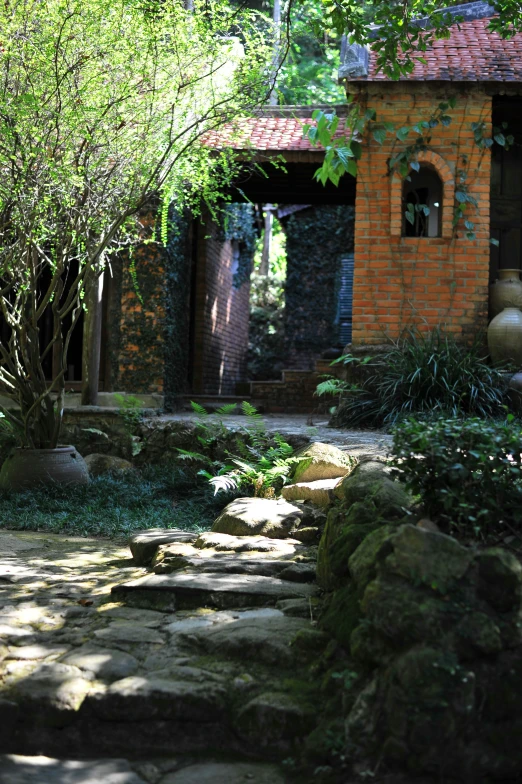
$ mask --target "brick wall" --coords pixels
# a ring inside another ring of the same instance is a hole
[[[485,135],[490,135],[491,99],[480,87],[460,88],[446,85],[410,84],[366,84],[361,88],[359,99],[377,112],[377,121],[407,126],[430,117],[440,102],[455,93],[456,108],[448,111],[453,120],[448,127],[440,126],[433,129],[431,142],[423,161],[437,170],[444,184],[442,236],[437,238],[402,237],[402,183],[390,175],[388,163],[391,156],[414,141],[416,135],[411,133],[406,142],[395,140],[389,135],[382,146],[369,134],[363,141],[363,155],[358,167],[355,233],[355,267],[353,309],[353,344],[379,343],[398,337],[404,328],[414,324],[427,331],[438,325],[466,339],[487,326],[487,293],[490,250],[489,235],[490,153],[477,148],[470,123],[485,121]],[[471,194],[478,200],[479,209],[469,208],[469,219],[476,224],[476,240],[467,240],[465,227],[460,224],[453,230],[454,186],[457,170],[466,168],[468,172],[467,183]]]
[[[208,219],[201,223],[198,232],[198,247],[195,289],[194,358],[193,371],[193,391],[197,394],[213,394],[230,395],[235,393],[235,383],[246,380],[246,365],[247,361],[250,283],[246,282],[236,289],[233,284],[233,261],[232,242],[220,240],[218,227]]]

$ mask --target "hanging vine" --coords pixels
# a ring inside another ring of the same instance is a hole
[[[232,203],[225,206],[221,215],[221,241],[234,241],[238,243],[239,249],[238,265],[233,278],[233,286],[238,289],[249,279],[252,271],[257,235],[253,205],[249,203]]]

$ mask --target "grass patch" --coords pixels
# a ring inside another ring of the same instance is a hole
[[[208,530],[222,509],[234,496],[229,494],[221,494],[215,497],[209,484],[190,470],[183,470],[176,466],[163,465],[159,466],[147,466],[141,470],[124,473],[105,474],[92,480],[87,486],[66,487],[56,484],[25,492],[0,492],[0,528],[37,531],[82,536],[107,536],[113,538],[127,537],[134,531],[154,527],[200,531]]]

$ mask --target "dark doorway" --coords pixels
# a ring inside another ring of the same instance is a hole
[[[491,254],[490,277],[492,282],[496,279],[498,269],[521,269],[522,265],[522,97],[499,97],[493,98],[493,127],[505,135],[513,135],[514,143],[507,149],[495,143],[492,149],[491,195],[491,237],[498,242],[498,246],[492,245]]]

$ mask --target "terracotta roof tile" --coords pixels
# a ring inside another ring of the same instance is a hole
[[[522,82],[522,33],[517,33],[513,38],[503,39],[498,33],[488,31],[489,18],[484,18],[453,25],[450,29],[451,33],[450,38],[436,40],[423,56],[427,64],[416,62],[413,72],[401,79],[417,81],[431,80],[454,81],[487,81]],[[375,64],[376,56],[370,52],[370,59],[368,80],[374,81],[389,80],[382,72],[377,73]],[[354,80],[359,81],[360,77]]]
[[[228,124],[216,131],[209,132],[204,138],[205,145],[216,147],[222,147],[229,146],[236,149],[254,148],[258,150],[275,150],[279,151],[292,150],[311,150],[315,149],[303,135],[303,127],[305,123],[312,123],[311,119],[292,117],[267,117],[259,116],[252,118],[244,118]]]

